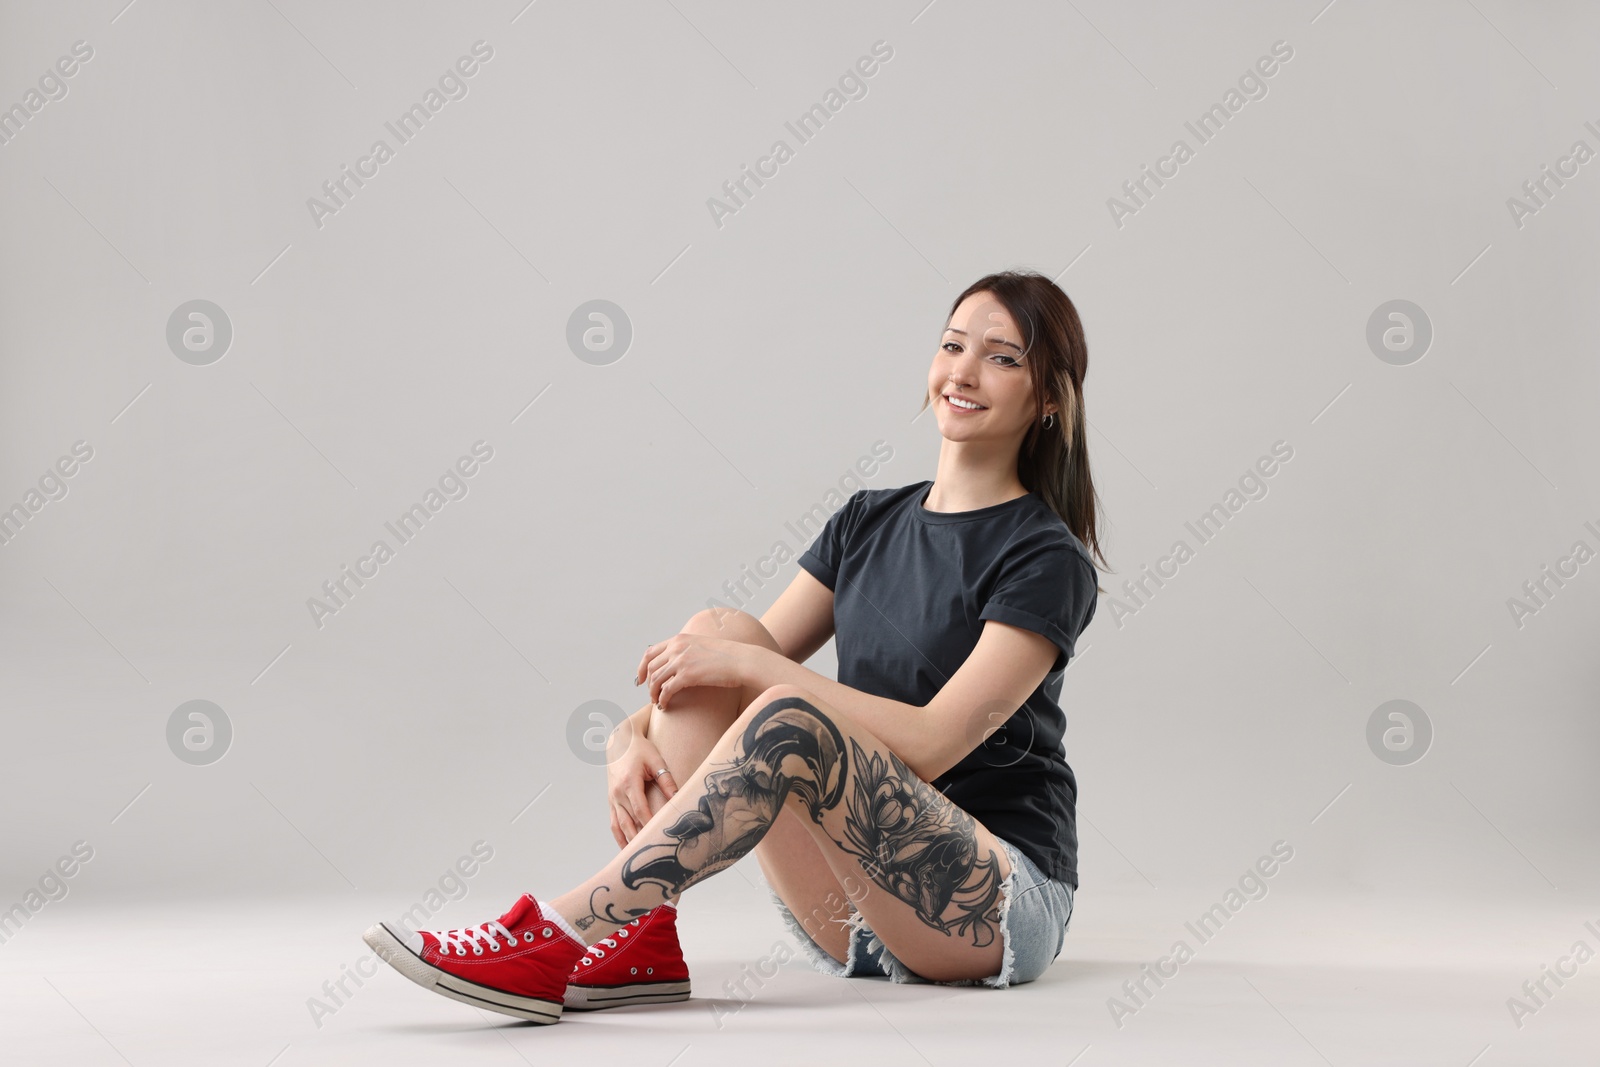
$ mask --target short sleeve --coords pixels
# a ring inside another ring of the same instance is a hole
[[[1097,607],[1097,571],[1069,540],[1043,530],[1040,535],[1028,538],[1007,552],[994,587],[980,614],[980,620],[994,620],[1042,634],[1056,644],[1059,651],[1050,673],[1062,670],[1075,652],[1075,641],[1092,619]]]
[[[798,564],[831,590],[835,588],[840,562],[851,533],[855,528],[866,490],[857,490],[840,509],[828,518],[817,537],[798,559]]]

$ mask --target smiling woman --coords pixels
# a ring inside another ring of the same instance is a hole
[[[634,675],[651,700],[613,733],[606,748],[611,827],[621,851],[595,874],[556,897],[521,896],[501,917],[464,930],[407,932],[382,923],[367,930],[366,941],[406,977],[440,994],[536,1022],[558,1022],[563,1011],[678,1001],[689,997],[689,975],[677,938],[676,911],[681,893],[755,851],[782,917],[814,967],[830,975],[1005,988],[1037,979],[1063,949],[1077,887],[1076,780],[1063,751],[1062,676],[1097,605],[1095,499],[1084,446],[1082,384],[1088,358],[1075,309],[1060,288],[1038,273],[1003,272],[981,278],[956,299],[929,367],[925,403],[935,403],[941,446],[936,477],[898,487],[858,489],[825,523],[788,587],[760,620],[738,609],[698,611],[677,634],[646,647]],[[802,666],[831,637],[836,640],[837,680]]]

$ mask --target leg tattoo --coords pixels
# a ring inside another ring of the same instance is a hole
[[[999,861],[992,848],[986,858],[978,858],[974,819],[913,773],[896,755],[867,754],[852,737],[847,757],[843,735],[831,719],[802,698],[788,697],[771,702],[752,717],[737,741],[734,758],[704,778],[705,791],[695,806],[662,831],[674,843],[652,843],[633,852],[622,865],[622,881],[631,890],[653,883],[666,899],[730,866],[754,848],[774,822],[791,793],[799,797],[812,821],[822,826],[824,813],[844,808],[845,841],[834,842],[859,860],[873,882],[911,906],[924,923],[947,934],[970,935],[978,948],[992,943],[998,931]],[[590,893],[589,913],[575,923],[581,931],[599,920],[622,926],[648,908],[616,909],[606,885]],[[958,914],[948,920],[943,916],[953,902]],[[847,799],[847,781],[853,768],[855,781]]]
[[[922,922],[946,933],[971,934],[977,947],[989,946],[996,935],[1001,881],[998,859],[991,848],[987,858],[978,859],[974,819],[913,773],[891,750],[886,761],[879,753],[868,754],[851,738],[856,775],[844,826],[849,841],[840,846],[858,857],[875,882],[914,908]],[[953,901],[958,914],[948,922],[942,916]]]

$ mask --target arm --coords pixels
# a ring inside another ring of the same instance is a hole
[[[745,647],[749,656],[745,684],[754,692],[779,684],[791,684],[804,688],[827,704],[854,718],[880,739],[920,776],[927,780],[932,780],[924,771],[923,755],[930,739],[924,736],[930,732],[924,709],[912,704],[875,696],[847,686],[768,649],[753,645]]]
[[[874,696],[805,668],[791,656],[809,658],[832,632],[832,591],[803,570],[762,618],[780,649],[696,635],[679,635],[658,648],[661,661],[651,673],[641,664],[641,680],[650,680],[652,699],[671,705],[665,690],[704,684],[744,686],[746,692],[758,692],[786,683],[813,692],[820,700],[853,716],[889,747],[917,775],[929,783],[950,769],[1007,722],[1045,677],[1059,653],[1055,642],[1032,630],[987,618],[976,646],[956,672],[926,706]]]
[[[896,753],[919,777],[931,782],[967,755],[1016,711],[1046,676],[1057,655],[1057,645],[1039,633],[987,619],[977,645],[962,666],[925,707],[864,693],[801,666],[833,633],[833,592],[803,569],[761,620],[784,650],[783,656],[758,646],[747,646],[746,684],[753,692],[787,682],[807,689],[823,701],[857,719]]]
[[[833,591],[802,568],[760,620],[782,650],[783,657],[801,664],[813,655],[834,634]],[[647,704],[629,717],[634,735],[646,737],[653,710],[652,704]],[[613,734],[622,728],[620,722]]]
[[[759,620],[773,637],[781,649],[784,657],[798,664],[805,662],[834,635],[834,592],[804,568],[799,568],[795,577]]]
[[[834,592],[803,567],[760,620],[781,647],[782,655],[760,646],[748,645],[744,683],[750,692],[758,692],[776,684],[791,683],[805,688],[823,701],[857,719],[914,769],[918,765],[905,754],[914,748],[925,730],[921,707],[864,693],[801,665],[834,635]]]

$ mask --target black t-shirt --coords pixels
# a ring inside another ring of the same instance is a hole
[[[985,620],[992,619],[1043,634],[1059,647],[1049,674],[1013,715],[1003,708],[973,724],[973,751],[931,784],[996,834],[1012,842],[1049,876],[1077,888],[1076,778],[1064,755],[1065,716],[1058,702],[1065,668],[1097,605],[1097,573],[1087,550],[1060,517],[1033,492],[987,508],[961,512],[932,512],[922,506],[932,480],[900,487],[858,490],[829,520],[797,562],[833,591],[838,681],[863,692],[920,706],[927,705],[976,647]]]

